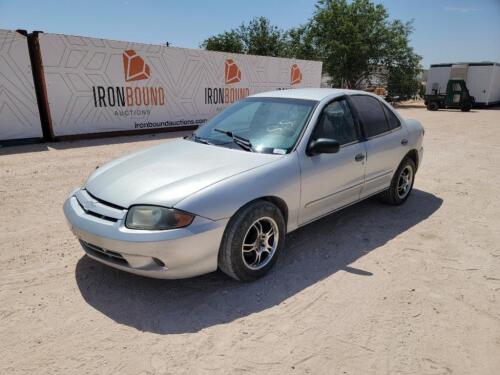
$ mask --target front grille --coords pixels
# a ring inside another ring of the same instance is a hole
[[[128,263],[123,256],[119,253],[109,250],[105,249],[82,240],[80,242],[85,250],[89,253],[101,259],[125,265],[128,265]]]
[[[86,193],[91,197],[97,201],[107,206],[114,208],[118,210],[123,210],[124,208],[115,204],[102,200],[101,199],[96,197],[88,191],[86,189]]]
[[[114,218],[89,210],[86,209],[77,199],[77,201],[79,205],[83,210],[83,211],[89,215],[105,220],[113,222],[117,222],[118,220]]]
[[[126,211],[127,210],[123,208],[108,202],[103,201],[95,197],[88,192],[84,189],[78,191],[75,195],[75,197],[79,205],[86,214],[96,217],[100,219],[112,222],[116,222],[124,218]]]

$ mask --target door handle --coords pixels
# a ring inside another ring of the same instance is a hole
[[[407,145],[408,144],[408,140],[406,139],[402,139],[401,142],[402,145]]]
[[[359,162],[360,161],[364,160],[365,156],[364,154],[360,153],[355,156],[355,161]]]

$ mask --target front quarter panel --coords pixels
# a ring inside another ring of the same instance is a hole
[[[287,232],[297,228],[298,210],[300,198],[300,171],[296,151],[278,159],[276,161],[231,177],[210,186],[186,198],[175,205],[176,208],[202,216],[213,220],[217,220],[229,218],[244,205],[256,199],[263,197],[276,197],[281,199],[287,204],[288,212]]]

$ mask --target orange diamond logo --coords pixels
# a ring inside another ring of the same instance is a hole
[[[232,59],[227,59],[225,62],[225,83],[227,84],[231,84],[240,82],[241,78],[241,72],[237,65],[236,64]]]
[[[137,54],[134,50],[126,50],[123,54],[123,61],[125,81],[127,82],[147,79],[150,78],[150,69],[149,65],[145,63],[142,57]]]
[[[302,74],[297,64],[293,64],[291,68],[291,79],[290,81],[291,85],[297,84],[301,82],[302,78]]]

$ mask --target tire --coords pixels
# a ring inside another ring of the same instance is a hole
[[[255,280],[263,276],[272,268],[284,246],[286,227],[284,218],[280,210],[273,204],[267,201],[260,200],[251,203],[240,209],[230,220],[225,230],[219,251],[218,262],[219,269],[229,276],[239,281],[246,282]],[[272,230],[273,235],[265,235]]]
[[[430,111],[437,111],[439,108],[439,104],[437,102],[433,101],[432,101],[427,104],[427,109]]]
[[[469,112],[471,110],[472,106],[473,105],[469,102],[465,102],[464,104],[463,102],[460,108],[462,112]]]
[[[410,195],[412,190],[415,177],[416,170],[416,166],[414,162],[410,157],[406,157],[400,164],[397,170],[392,179],[390,187],[386,190],[378,195],[379,200],[386,204],[393,205],[401,205],[407,200]],[[400,179],[404,179],[403,175],[408,172],[410,170],[410,180],[405,183]],[[405,189],[403,192],[402,187],[404,185],[406,185]]]

